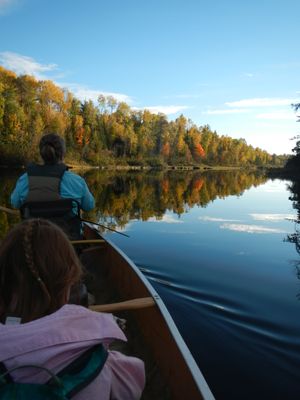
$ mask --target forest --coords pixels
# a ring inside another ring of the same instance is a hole
[[[182,115],[170,122],[164,114],[154,114],[147,110],[134,110],[124,102],[118,102],[114,97],[99,95],[97,105],[90,101],[80,101],[68,90],[60,87],[50,80],[39,80],[27,75],[18,75],[0,66],[0,165],[25,165],[28,161],[38,161],[38,144],[42,134],[56,132],[65,138],[67,147],[66,162],[99,166],[118,166],[155,167],[160,168],[170,166],[232,166],[243,167],[282,166],[287,159],[286,155],[272,155],[261,149],[248,145],[244,139],[234,139],[228,136],[220,136],[207,125],[198,126]]]

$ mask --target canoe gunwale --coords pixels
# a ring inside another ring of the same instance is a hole
[[[169,332],[176,344],[178,349],[188,368],[193,378],[196,385],[204,400],[213,400],[215,399],[204,377],[186,344],[166,306],[160,296],[156,291],[148,280],[129,257],[116,245],[109,239],[101,235],[91,224],[85,223],[92,231],[107,242],[110,247],[123,258],[138,277],[154,300],[169,330]]]

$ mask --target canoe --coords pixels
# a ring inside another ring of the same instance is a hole
[[[96,304],[89,307],[97,311],[109,311],[118,317],[126,320],[126,328],[125,333],[128,339],[128,343],[123,351],[141,358],[145,361],[146,375],[146,385],[142,399],[171,399],[212,400],[214,397],[205,379],[178,330],[162,299],[136,265],[114,244],[106,238],[102,237],[98,231],[93,225],[84,223],[84,236],[85,242],[82,246],[81,255],[82,262],[87,269],[87,286],[94,296]]]

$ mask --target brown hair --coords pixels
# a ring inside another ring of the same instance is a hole
[[[46,164],[50,165],[54,165],[63,160],[66,151],[65,142],[63,138],[58,135],[53,133],[50,133],[43,136],[42,137],[39,144],[40,154]]]
[[[21,222],[11,230],[1,243],[0,248],[0,319],[3,323],[7,315],[20,317],[23,323],[33,320],[52,313],[67,303],[70,288],[79,282],[82,272],[82,267],[74,249],[64,232],[56,225],[46,220],[38,219],[32,219]]]

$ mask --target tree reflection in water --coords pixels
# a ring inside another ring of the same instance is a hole
[[[268,179],[259,172],[244,172],[236,171],[210,171],[206,172],[194,171],[164,171],[156,172],[150,171],[146,173],[136,172],[122,172],[117,174],[112,174],[107,171],[91,171],[84,176],[96,198],[96,209],[88,214],[89,218],[114,228],[124,228],[129,221],[135,219],[146,221],[151,218],[161,219],[168,210],[180,215],[194,206],[206,207],[208,203],[218,198],[224,198],[230,195],[240,195],[247,189],[253,186],[258,186]]]
[[[297,252],[300,256],[300,179],[295,179],[294,177],[294,179],[288,187],[292,195],[288,198],[293,202],[293,208],[297,210],[297,219],[294,220],[295,224],[295,232],[291,234],[287,235],[287,236],[285,240],[287,242],[294,243]],[[295,265],[297,277],[300,281],[300,260],[294,260],[293,263]],[[300,301],[300,294],[299,292],[297,296]]]
[[[130,172],[120,171],[114,172],[106,170],[90,170],[83,175],[95,197],[96,207],[93,211],[85,214],[85,218],[108,226],[113,229],[125,227],[131,220],[135,219],[146,221],[151,218],[161,219],[168,210],[180,215],[194,206],[205,207],[209,203],[218,198],[224,198],[230,195],[240,195],[247,189],[253,186],[258,186],[269,179],[257,171],[247,172],[238,170],[224,171],[166,171]],[[1,182],[0,204],[10,208],[9,196],[20,173],[16,172],[4,175],[2,171]],[[3,237],[11,224],[18,222],[18,218],[1,212],[0,217],[0,235]]]

